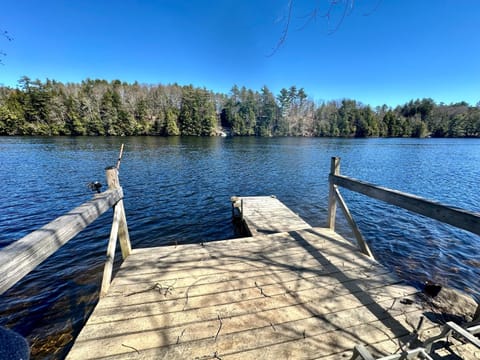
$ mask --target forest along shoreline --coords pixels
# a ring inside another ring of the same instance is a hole
[[[55,135],[126,136],[130,135],[193,136],[212,136],[216,135],[249,136],[375,137],[480,137],[480,101],[474,106],[464,102],[450,104],[436,103],[430,98],[412,100],[394,108],[385,105],[374,108],[351,99],[316,102],[310,98],[303,88],[292,86],[280,90],[276,96],[265,86],[257,91],[234,85],[228,94],[216,93],[205,88],[175,84],[159,85],[130,84],[119,80],[112,81],[87,79],[79,83],[63,83],[52,80],[32,80],[25,76],[19,80],[17,88],[0,86],[0,135]]]

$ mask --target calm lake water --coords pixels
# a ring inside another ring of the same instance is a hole
[[[125,143],[125,151],[120,171],[120,179],[125,195],[125,205],[133,248],[234,238],[229,198],[233,195],[275,195],[313,226],[326,226],[329,169],[331,156],[340,156],[342,174],[421,196],[480,213],[480,139],[335,139],[297,138],[160,138],[152,137],[106,138],[63,137],[29,138],[0,138],[0,247],[4,247],[92,197],[86,183],[97,180],[104,183],[104,167],[115,165],[121,143]],[[96,302],[102,274],[112,215],[110,210],[0,298],[0,325],[5,325],[26,336],[33,346],[33,358],[63,358]],[[464,290],[480,301],[480,237],[410,213],[343,189],[344,197],[377,259],[401,277],[417,286],[427,279]],[[339,214],[336,230],[350,237],[346,223]]]

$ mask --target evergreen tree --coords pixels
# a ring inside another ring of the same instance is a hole
[[[259,136],[273,136],[273,128],[277,118],[278,109],[275,100],[273,93],[269,90],[267,86],[263,86],[261,90],[260,101],[259,109],[257,117],[257,128],[255,134]]]

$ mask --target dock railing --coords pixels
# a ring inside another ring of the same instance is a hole
[[[410,211],[451,225],[460,229],[466,230],[480,236],[480,214],[443,204],[410,194],[382,187],[366,182],[345,176],[340,174],[340,157],[332,157],[329,178],[328,227],[335,231],[335,225],[337,202],[351,227],[360,249],[363,253],[373,258],[373,255],[360,231],[339,191],[339,186],[347,189],[396,206]],[[480,319],[480,305],[476,309],[475,319]]]
[[[96,194],[92,200],[86,202],[67,213],[61,216],[39,229],[31,233],[0,250],[0,295],[8,290],[44,261],[66,243],[78,234],[105,212],[113,207],[114,211],[112,226],[107,251],[107,256],[101,288],[100,297],[104,296],[107,292],[111,281],[114,258],[117,239],[119,239],[122,255],[124,259],[131,253],[131,248],[129,235],[123,203],[123,191],[118,180],[118,164],[117,167],[110,167],[106,169],[106,176],[109,189],[102,193]]]

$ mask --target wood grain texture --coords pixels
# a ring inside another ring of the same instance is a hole
[[[118,234],[121,251],[123,259],[126,259],[130,254],[132,250],[131,245],[130,237],[127,222],[126,215],[124,207],[123,200],[120,200],[115,206],[115,210],[118,206],[120,213],[120,217]]]
[[[336,208],[337,208],[336,202],[335,191],[335,185],[331,180],[329,183],[329,195],[328,206],[327,227],[335,231]],[[331,164],[330,175],[335,175],[340,174],[340,158],[336,157],[331,157]]]

